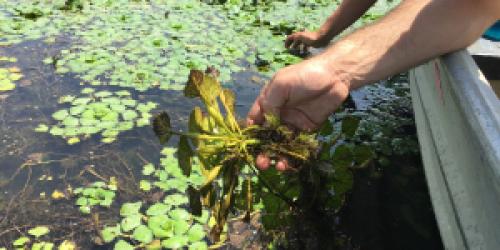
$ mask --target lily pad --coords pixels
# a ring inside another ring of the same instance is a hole
[[[28,235],[29,234],[37,238],[38,238],[49,233],[50,231],[50,229],[48,227],[44,226],[38,226],[34,228],[33,228],[28,231]]]
[[[135,229],[133,234],[133,238],[138,241],[145,244],[150,243],[153,239],[153,234],[151,230],[146,226],[144,225],[140,225]]]

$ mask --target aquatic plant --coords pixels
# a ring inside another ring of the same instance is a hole
[[[176,149],[167,147],[162,150],[161,168],[157,168],[150,163],[144,165],[142,171],[145,178],[141,182],[150,187],[146,191],[151,191],[158,189],[168,193],[162,199],[158,198],[158,201],[152,202],[148,205],[141,201],[124,203],[120,209],[121,221],[115,225],[104,227],[100,234],[104,242],[108,243],[115,242],[115,249],[153,248],[158,249],[162,247],[170,249],[177,249],[187,247],[191,249],[207,249],[207,244],[204,240],[206,236],[205,226],[208,222],[209,214],[207,210],[203,211],[200,216],[194,216],[187,210],[188,202],[185,192],[189,185],[199,186],[203,181],[198,164],[193,167],[193,173],[189,178],[183,175],[174,154]]]
[[[90,214],[92,207],[98,205],[104,207],[110,207],[114,200],[116,194],[117,188],[116,180],[112,178],[109,184],[102,182],[95,182],[85,187],[76,188],[72,193],[78,197],[75,203],[78,206],[80,211],[85,214]]]
[[[153,122],[153,127],[161,143],[166,143],[172,135],[179,135],[177,151],[178,163],[184,175],[191,176],[193,161],[199,161],[205,182],[199,189],[189,188],[191,213],[200,214],[202,204],[210,208],[215,223],[211,229],[210,235],[213,242],[219,242],[231,208],[237,204],[246,211],[246,219],[250,217],[254,201],[262,199],[265,210],[276,220],[280,218],[278,214],[291,208],[301,209],[299,203],[307,202],[307,207],[312,207],[320,201],[330,203],[330,207],[338,210],[343,200],[343,194],[348,191],[353,182],[349,171],[355,163],[364,165],[372,158],[368,147],[352,149],[346,146],[341,146],[335,149],[335,153],[330,154],[336,142],[341,136],[350,137],[355,133],[359,120],[351,117],[342,124],[342,133],[322,144],[321,151],[317,133],[294,132],[271,116],[267,116],[267,126],[257,126],[241,127],[234,113],[235,97],[230,90],[222,88],[217,80],[217,71],[209,67],[206,73],[193,69],[183,93],[187,96],[201,99],[205,107],[204,111],[199,107],[194,107],[189,120],[189,132],[185,133],[172,130],[168,114],[163,112],[156,116]],[[259,174],[254,165],[254,154],[263,153],[276,160],[281,156],[286,156],[296,175],[288,175],[284,178],[275,172],[266,171]],[[326,201],[325,196],[320,190],[325,186],[330,186],[329,190],[336,193],[337,198],[332,201]],[[326,135],[334,132],[333,126],[321,131]],[[252,179],[252,175],[258,176],[258,181]],[[305,193],[312,193],[314,198]],[[308,201],[301,200],[306,196]],[[216,181],[220,177],[221,181]]]
[[[50,229],[46,226],[37,226],[32,228],[27,231],[25,236],[22,236],[13,241],[12,244],[13,248],[17,250],[27,249],[38,250],[52,250],[55,246],[55,244],[51,242],[40,240],[40,238],[47,235],[50,233]],[[72,250],[76,249],[75,243],[71,241],[65,240],[58,247],[59,250]]]
[[[82,139],[88,138],[92,135],[100,133],[104,137],[100,140],[105,143],[112,143],[121,132],[129,130],[135,127],[142,127],[150,124],[150,111],[156,107],[156,103],[150,102],[140,103],[131,98],[130,92],[126,91],[109,92],[109,91],[96,91],[92,88],[84,88],[81,92],[82,96],[78,97],[69,95],[63,96],[59,99],[59,103],[64,104],[69,103],[70,107],[53,112],[52,117],[59,123],[50,127],[45,124],[41,124],[34,130],[38,132],[48,132],[55,136],[60,136],[67,140],[70,145],[78,143]]]
[[[23,76],[20,69],[18,67],[14,67],[4,68],[0,67],[0,92],[8,91],[11,90],[15,89],[16,85],[15,86],[14,82],[20,80]],[[6,57],[2,56],[1,58],[0,56],[0,63],[5,62],[12,63],[17,62],[17,59],[13,57]]]

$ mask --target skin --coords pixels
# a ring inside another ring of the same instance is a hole
[[[300,63],[283,68],[276,73],[269,84],[264,87],[248,113],[247,124],[261,124],[265,122],[264,113],[276,114],[283,122],[293,127],[304,130],[313,130],[318,128],[341,104],[347,97],[350,91],[407,70],[440,55],[464,48],[471,44],[491,25],[500,18],[500,1],[496,0],[406,0],[382,19],[349,35],[335,43],[320,54]],[[307,46],[316,45],[303,37],[307,34],[303,33],[299,35],[291,34],[289,45],[301,43]],[[262,171],[270,167],[271,161],[265,155],[259,155],[256,164]],[[288,161],[282,157],[275,165],[278,170],[283,171],[289,168]],[[342,13],[334,13],[329,19],[334,20],[324,26],[333,30],[339,30],[334,26],[335,16],[348,17]],[[354,10],[351,3],[347,9],[358,14],[372,1],[366,1],[361,8]],[[342,27],[352,19],[346,20]],[[336,34],[331,31],[325,34]]]

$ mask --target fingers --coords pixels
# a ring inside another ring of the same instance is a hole
[[[263,154],[259,154],[256,159],[256,166],[261,170],[266,170],[270,167],[271,163],[271,161],[269,157]]]
[[[268,169],[271,165],[271,160],[267,155],[263,154],[259,154],[256,159],[256,165],[259,169],[263,171]],[[277,162],[275,165],[276,170],[281,172],[286,171],[291,169],[292,167],[289,163],[288,159],[281,157]]]
[[[258,124],[262,124],[264,121],[264,114],[262,109],[260,105],[260,95],[255,101],[251,108],[250,109],[247,116],[247,125],[249,126]]]

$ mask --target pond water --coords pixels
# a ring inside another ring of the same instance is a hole
[[[221,82],[237,94],[236,114],[243,118],[264,83],[275,70],[301,59],[287,53],[282,46],[283,33],[303,28],[315,28],[336,5],[330,1],[298,1],[280,2],[256,7],[244,4],[209,5],[195,1],[30,1],[22,2],[0,0],[0,69],[2,77],[0,87],[0,246],[11,250],[17,240],[25,236],[29,243],[18,244],[19,249],[39,246],[74,242],[82,249],[112,249],[115,242],[126,242],[133,233],[124,233],[117,239],[106,245],[101,229],[121,222],[123,203],[139,201],[150,204],[169,197],[176,197],[169,206],[169,217],[176,218],[185,210],[185,183],[198,183],[196,176],[176,182],[170,179],[172,187],[164,188],[152,177],[145,176],[146,165],[153,164],[156,168],[172,166],[174,141],[166,146],[160,144],[150,124],[151,116],[163,110],[168,111],[174,128],[185,131],[191,109],[200,102],[183,97],[182,90],[190,68],[203,68],[213,65],[221,70]],[[362,118],[360,129],[353,141],[371,145],[377,157],[369,167],[354,172],[354,184],[346,199],[345,205],[324,224],[335,228],[335,246],[344,249],[442,249],[441,243],[434,219],[419,155],[406,79],[403,75],[353,93],[352,106],[346,111]],[[279,242],[265,233],[260,222],[256,218],[248,228],[232,223],[226,248],[282,248]],[[84,194],[85,205],[79,204],[78,187],[91,188],[95,182],[105,182],[105,191],[113,191],[112,203],[107,206],[103,202],[89,205],[93,198]],[[330,228],[320,237],[314,236],[317,220],[312,219],[312,227],[294,231],[288,240],[296,238],[302,248],[325,248],[318,239],[332,236]],[[207,221],[191,219],[184,232],[190,237],[178,248],[205,249],[207,241],[204,232],[198,234],[195,228],[205,225]],[[369,22],[387,11],[391,5],[381,4],[372,9],[363,22]],[[47,227],[51,232],[37,235],[36,226]],[[161,243],[172,247],[179,242]],[[127,249],[128,245],[119,245],[114,248]],[[64,2],[73,4],[66,9]],[[135,245],[143,248],[150,245]]]

